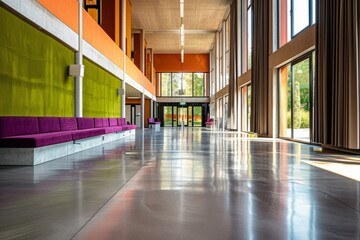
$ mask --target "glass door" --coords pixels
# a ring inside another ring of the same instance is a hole
[[[251,107],[251,86],[250,84],[241,88],[241,130],[245,132],[250,132],[250,127]]]
[[[164,126],[172,126],[172,116],[173,118],[172,110],[172,106],[164,106]]]
[[[179,107],[178,110],[178,126],[181,126],[181,122],[184,121],[184,126],[187,126],[188,124],[188,108],[186,107]]]
[[[310,55],[281,68],[279,72],[279,117],[279,137],[290,138],[302,141],[310,142],[311,114],[312,79],[312,67],[313,55]]]
[[[188,126],[191,127],[193,126],[193,108],[192,106],[188,106]]]
[[[193,124],[194,122],[193,126],[200,127],[202,126],[202,107],[200,106],[194,106],[193,109]]]

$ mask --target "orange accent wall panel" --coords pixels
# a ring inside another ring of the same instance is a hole
[[[155,85],[152,84],[143,74],[134,64],[127,56],[126,59],[126,73],[133,79],[141,85],[146,89],[153,95],[155,95],[156,94]]]
[[[154,67],[156,70],[156,72],[209,72],[209,54],[185,54],[184,58],[184,62],[185,63],[181,64],[181,54],[154,54]]]
[[[126,50],[126,54],[130,59],[131,57],[131,48],[132,42],[131,44],[132,28],[132,6],[130,0],[127,0],[126,7],[126,45],[127,43]]]
[[[84,9],[83,11],[83,36],[85,40],[120,68],[123,69],[123,53],[121,50],[106,33],[93,19]],[[78,31],[78,4],[77,0],[47,1],[49,0],[37,0],[41,4],[58,18],[77,33]]]

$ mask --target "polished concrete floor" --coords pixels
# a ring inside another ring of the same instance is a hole
[[[135,136],[104,145],[34,167],[0,167],[0,239],[150,239],[192,239],[196,240],[251,239],[360,239],[360,186],[359,182],[308,164],[312,161],[322,162],[343,160],[349,156],[316,152],[312,146],[278,140],[249,138],[237,133],[217,133],[198,128],[162,128],[159,132],[148,128],[143,133],[140,129]]]

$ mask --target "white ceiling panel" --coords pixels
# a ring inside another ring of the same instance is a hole
[[[180,0],[131,0],[132,6],[132,29],[145,29],[145,38],[149,47],[153,49],[154,53],[180,53]],[[185,53],[208,53],[212,45],[214,39],[215,33],[219,28],[226,12],[228,11],[228,0],[185,0],[184,22],[185,30]]]

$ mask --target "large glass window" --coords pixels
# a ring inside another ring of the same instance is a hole
[[[252,0],[249,0],[248,2],[247,15],[247,66],[249,70],[251,68],[252,60]]]
[[[229,84],[230,70],[230,17],[228,17],[226,21],[225,28],[225,33],[226,31],[225,38],[225,75],[225,81],[224,86],[228,85]]]
[[[224,71],[223,54],[223,48],[224,50],[223,41],[223,30],[224,29],[220,30],[219,43],[218,42],[219,46],[219,88],[218,90],[222,89],[224,86],[223,87],[224,75]]]
[[[160,75],[161,81],[161,96],[171,96],[171,73],[163,73]]]
[[[310,142],[311,114],[311,106],[312,101],[311,96],[313,69],[312,60],[313,62],[313,55],[309,55],[301,59],[279,69],[279,87],[280,85],[279,94],[279,137],[291,138],[303,141]]]
[[[160,92],[161,96],[166,97],[201,97],[205,96],[205,73],[161,73],[160,76],[161,88]]]
[[[194,96],[204,96],[204,73],[195,73],[193,74],[194,78]]]
[[[178,96],[182,95],[179,91],[180,89],[183,90],[182,85],[182,74],[180,73],[173,73],[171,74],[172,76],[172,96]]]
[[[183,96],[189,96],[189,97],[193,96],[193,74],[191,73],[183,73],[183,78],[182,85],[183,85],[182,87],[184,91],[183,94]]]
[[[279,15],[278,13],[279,18],[278,22],[279,26],[279,48],[285,44],[291,40],[295,36],[304,29],[309,26],[315,23],[315,0],[278,0],[279,8]]]

